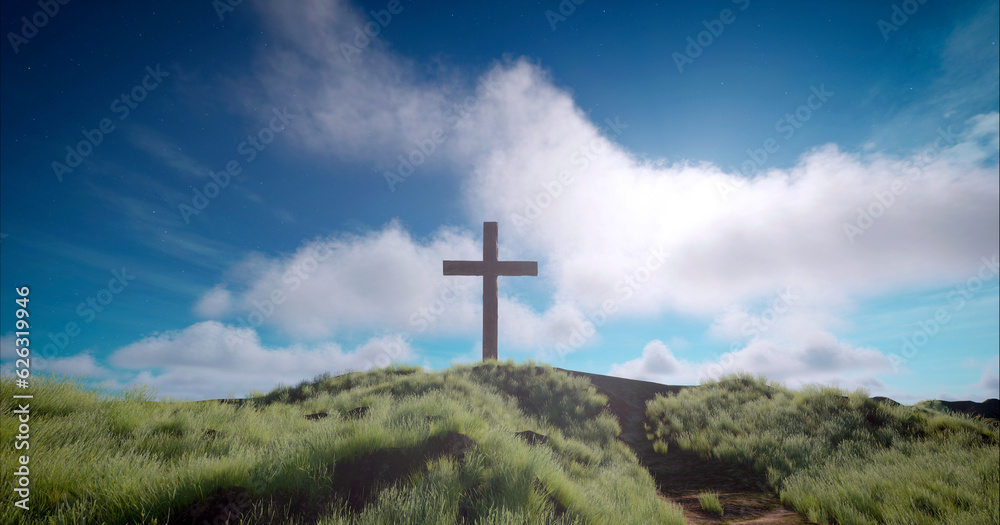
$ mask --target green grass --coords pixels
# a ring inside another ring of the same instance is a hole
[[[718,493],[714,492],[705,492],[698,494],[698,500],[702,509],[706,511],[716,513],[721,516],[725,513],[718,497]]]
[[[12,475],[22,452],[6,445],[0,453],[1,523],[50,523],[165,524],[208,495],[241,487],[241,499],[233,503],[245,523],[299,523],[309,521],[325,524],[428,523],[538,524],[545,523],[683,523],[679,509],[657,497],[654,482],[626,445],[616,439],[620,426],[603,408],[605,401],[586,381],[545,366],[488,363],[480,366],[458,366],[436,374],[405,366],[317,379],[254,396],[245,403],[155,401],[152,392],[139,388],[120,393],[92,391],[70,379],[35,377],[29,391],[15,388],[12,376],[0,381],[0,427],[5,441],[17,430],[12,394],[32,393],[30,431],[31,510],[27,513],[13,506]],[[476,442],[461,461],[449,455],[428,459],[420,467],[372,494],[366,507],[353,513],[330,487],[348,474],[337,468],[355,459],[399,451],[423,450],[433,439],[458,431]],[[530,445],[513,434],[527,429],[549,437],[545,444]],[[363,417],[349,417],[350,410],[367,406]],[[321,412],[329,416],[311,421],[304,416]]]
[[[761,377],[734,375],[665,397],[659,396],[647,404],[648,427],[659,451],[672,445],[724,461],[746,464],[767,475],[768,481],[779,490],[782,501],[818,523],[876,524],[1000,523],[1000,474],[997,423],[947,412],[939,403],[924,402],[912,407],[892,406],[871,400],[865,391],[847,392],[827,387],[809,387],[795,391]]]

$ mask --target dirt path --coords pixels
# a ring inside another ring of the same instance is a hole
[[[775,493],[768,486],[764,477],[740,465],[734,465],[712,460],[702,460],[695,454],[672,447],[667,454],[656,453],[644,433],[645,403],[656,395],[677,392],[685,388],[565,370],[569,373],[588,378],[598,391],[608,397],[610,410],[618,418],[623,429],[622,438],[635,452],[641,464],[649,470],[657,484],[661,497],[682,506],[688,524],[714,524],[718,523],[770,525],[805,524],[809,522],[791,509],[783,506]],[[717,492],[724,511],[722,517],[702,510],[696,495],[707,490]]]

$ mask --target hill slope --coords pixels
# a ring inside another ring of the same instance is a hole
[[[802,448],[830,452],[830,434],[882,439],[881,456],[837,454],[839,472],[856,472],[859,458],[889,464],[897,477],[945,460],[956,467],[942,474],[945,483],[964,482],[965,496],[949,492],[950,504],[897,490],[906,485],[893,478],[878,490],[897,491],[926,511],[971,522],[995,517],[998,480],[996,423],[947,414],[948,405],[929,401],[914,407],[892,407],[892,402],[832,389],[791,391],[760,378],[736,377],[697,387],[669,386],[538,366],[495,362],[432,373],[401,367],[317,379],[245,399],[198,402],[158,402],[142,387],[122,393],[94,393],[71,381],[41,378],[33,384],[31,409],[31,511],[16,509],[12,492],[4,491],[0,523],[261,523],[316,524],[379,523],[806,523],[789,505],[821,522],[922,522],[895,518],[891,508],[869,520],[847,518],[836,507],[856,496],[823,492],[832,475],[825,455],[802,456]],[[13,377],[0,384],[0,428],[6,437],[16,430]],[[0,454],[0,484],[11,488],[20,453],[7,446]],[[950,406],[987,415],[995,404],[965,403]],[[822,431],[795,422],[825,421],[816,413],[839,423]],[[900,461],[916,450],[923,463]],[[787,435],[776,442],[769,432],[780,427]],[[877,429],[903,429],[904,439]],[[809,489],[826,500],[809,500]]]
[[[653,480],[618,436],[621,427],[604,409],[606,400],[585,381],[543,366],[488,363],[433,373],[411,368],[394,368],[317,379],[240,402],[154,402],[145,391],[99,396],[67,381],[36,380],[32,408],[32,460],[31,512],[13,508],[10,491],[4,491],[0,521],[6,523],[200,523],[204,522],[287,523],[683,523],[679,508],[658,497]],[[16,424],[10,400],[12,380],[4,379],[1,410],[4,435]],[[8,447],[0,458],[4,486],[10,486],[16,458]]]

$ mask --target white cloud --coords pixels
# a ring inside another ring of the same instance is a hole
[[[521,60],[496,74],[500,88],[476,115],[461,124],[475,170],[467,188],[470,214],[508,218],[508,225],[531,219],[518,230],[530,253],[538,253],[546,273],[554,282],[556,303],[564,310],[595,312],[610,302],[620,314],[649,318],[667,312],[716,318],[716,333],[736,340],[765,335],[775,317],[783,332],[780,339],[754,341],[733,357],[748,368],[797,382],[844,381],[870,388],[879,384],[872,374],[887,372],[885,355],[839,342],[830,332],[858,299],[906,290],[913,286],[942,285],[964,278],[998,248],[998,186],[994,168],[980,167],[984,150],[995,149],[996,128],[985,127],[996,115],[978,116],[945,147],[935,162],[918,164],[879,153],[851,153],[830,144],[805,153],[793,168],[767,170],[750,180],[708,164],[640,162],[616,144],[602,141],[601,132],[536,68]],[[857,226],[858,208],[879,210],[879,196],[891,205],[867,230],[849,239],[844,224]],[[797,302],[777,317],[769,301],[794,288]],[[760,365],[783,362],[786,367]],[[660,249],[666,258],[651,256]],[[752,364],[747,355],[762,360]]]
[[[205,318],[217,318],[228,314],[232,309],[232,299],[231,294],[225,286],[220,284],[215,286],[200,297],[193,308],[194,312],[199,316]]]
[[[875,378],[874,374],[892,372],[891,360],[883,353],[871,348],[860,348],[838,341],[832,334],[816,331],[792,341],[767,339],[755,339],[741,349],[726,353],[717,362],[704,363],[699,366],[700,377],[717,378],[723,375],[744,371],[756,374],[763,374],[772,379],[784,382],[792,388],[808,384],[833,384],[848,388],[863,386],[870,389],[882,389],[885,385]]]
[[[582,313],[571,305],[564,303],[557,303],[544,312],[539,313],[529,306],[515,299],[501,296],[498,307],[500,313],[498,321],[499,345],[535,352],[537,358],[548,360],[558,357],[555,349],[560,343],[567,344],[574,331],[586,320]],[[590,343],[598,341],[596,337]]]
[[[874,392],[886,392],[890,389],[876,376],[896,372],[890,357],[874,348],[858,347],[840,340],[824,327],[834,323],[823,314],[797,304],[792,300],[785,311],[769,315],[777,301],[770,301],[764,316],[731,309],[723,314],[713,328],[726,339],[748,340],[744,343],[733,343],[732,350],[715,358],[692,362],[678,361],[661,341],[653,341],[647,345],[641,358],[612,366],[612,375],[663,382],[667,379],[680,383],[676,377],[682,377],[692,384],[739,372],[761,374],[794,388],[809,384],[828,384],[850,389],[862,387]]]
[[[228,326],[215,321],[204,321],[180,330],[157,334],[115,350],[107,360],[119,369],[139,371],[133,382],[153,386],[160,395],[181,398],[202,399],[244,395],[252,389],[268,392],[280,383],[295,384],[324,372],[336,373],[387,365],[394,361],[405,361],[414,355],[411,346],[400,337],[390,335],[373,338],[351,351],[345,351],[337,344],[327,343],[310,346],[295,345],[282,348],[275,348],[262,345],[255,330]]]
[[[273,258],[254,253],[230,273],[242,291],[231,293],[220,284],[204,295],[195,306],[195,310],[206,317],[216,317],[225,311],[236,316],[238,324],[274,326],[293,338],[306,339],[326,338],[353,329],[389,330],[412,335],[477,335],[481,325],[482,305],[481,278],[443,275],[442,260],[480,260],[482,237],[465,230],[443,228],[426,240],[413,239],[398,222],[391,222],[381,229],[360,234],[319,239],[306,243],[294,253]],[[500,277],[500,345],[540,353],[551,353],[558,343],[566,341],[584,318],[579,310],[567,303],[556,303],[545,312],[536,312],[520,298],[505,293],[505,284],[516,277]],[[501,256],[506,259],[508,254],[501,249]]]
[[[692,384],[694,366],[687,361],[682,361],[675,357],[670,349],[661,340],[653,340],[644,347],[641,357],[619,364],[613,364],[608,375],[619,377],[649,381],[664,384]]]
[[[39,359],[37,365],[37,369],[51,374],[78,377],[89,377],[93,379],[112,379],[115,375],[112,371],[97,362],[93,355],[86,352],[70,356],[48,359]]]
[[[257,256],[247,261],[238,273],[245,278],[246,289],[235,298],[238,315],[253,326],[265,322],[297,337],[310,338],[328,337],[343,329],[354,328],[419,332],[428,331],[466,331],[475,324],[480,283],[474,279],[443,276],[442,261],[446,259],[479,259],[482,251],[470,233],[451,229],[443,229],[424,242],[413,240],[400,224],[393,222],[378,230],[359,235],[347,235],[311,241],[290,255],[273,259]]]
[[[480,145],[468,195],[470,211],[515,222],[526,216],[531,201],[548,204],[532,222],[520,229],[530,248],[547,256],[548,272],[555,280],[557,297],[575,301],[585,308],[597,308],[605,299],[622,297],[621,281],[645,265],[650,249],[661,248],[670,257],[622,308],[627,311],[650,314],[670,309],[711,315],[731,305],[754,300],[793,285],[812,298],[835,300],[894,290],[919,283],[946,282],[973,270],[979,258],[998,249],[996,171],[959,159],[942,160],[923,169],[918,178],[899,160],[879,154],[860,155],[829,144],[806,153],[792,169],[771,169],[749,180],[707,164],[680,163],[661,165],[637,160],[614,143],[591,149],[587,144],[601,144],[599,130],[534,67],[520,61],[499,75],[502,88],[478,113],[462,124],[470,129],[462,136]],[[896,181],[905,188],[873,226],[850,242],[843,225],[855,223],[858,207],[867,208]],[[546,196],[546,184],[557,183],[561,171],[573,177],[554,198]],[[588,160],[580,152],[601,149]],[[727,186],[735,191],[725,196],[720,189]]]
[[[799,347],[779,346],[770,341],[757,340],[742,348],[725,354],[720,359],[695,363],[677,358],[663,342],[654,339],[644,347],[641,357],[611,366],[609,375],[668,384],[696,384],[707,379],[717,379],[725,375],[741,372],[761,374],[794,388],[809,384],[836,385],[849,390],[861,387],[877,392],[886,392],[887,386],[874,375],[891,369],[891,364],[886,356],[872,349],[853,347],[837,341],[830,334],[818,334],[812,344]]]
[[[123,385],[115,379],[119,374],[101,364],[88,350],[71,356],[45,358],[39,352],[29,353],[30,364],[29,368],[32,374],[49,374],[79,378],[87,377],[93,380],[102,381],[111,388],[116,388]],[[3,359],[0,365],[0,374],[4,375],[13,373],[24,366],[15,366],[18,357],[15,351],[15,332],[10,332],[0,337],[0,355]]]

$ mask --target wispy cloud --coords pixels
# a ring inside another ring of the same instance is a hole
[[[997,92],[1000,87],[1000,51],[997,46],[998,24],[1000,20],[1000,10],[995,2],[983,2],[965,14],[951,31],[940,49],[935,49],[937,43],[927,43],[920,49],[911,48],[907,51],[922,60],[928,58],[926,48],[937,51],[937,55],[930,54],[931,59],[937,58],[940,73],[924,85],[921,79],[915,78],[907,93],[882,91],[872,98],[872,112],[884,107],[896,108],[873,132],[872,141],[880,147],[907,150],[919,148],[923,141],[930,140],[939,126],[957,125],[979,114],[997,111]],[[886,46],[899,45],[891,40]]]
[[[444,126],[450,92],[458,89],[452,73],[439,72],[436,82],[422,79],[428,71],[418,71],[419,66],[393,53],[384,41],[376,37],[357,54],[344,55],[341,44],[354,45],[355,28],[362,27],[370,21],[343,0],[323,1],[309,0],[292,9],[274,2],[259,1],[253,4],[275,39],[259,56],[254,78],[263,89],[265,104],[292,105],[303,115],[300,127],[293,131],[306,148],[352,161],[377,159],[384,163],[391,163],[400,152],[411,150],[415,141],[429,136],[432,130]],[[245,89],[242,96],[249,101],[261,102],[261,94],[254,89]],[[395,24],[405,23],[406,9],[395,17]]]
[[[209,176],[210,169],[194,158],[183,152],[181,146],[165,137],[160,133],[147,127],[134,124],[126,136],[130,142],[156,159],[162,162],[186,178],[202,179]]]

